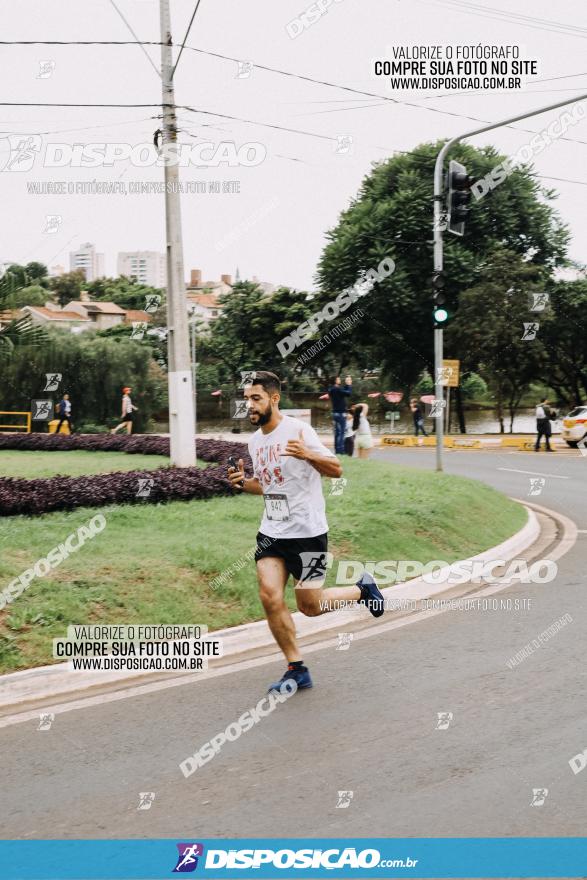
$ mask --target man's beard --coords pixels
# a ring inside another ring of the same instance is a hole
[[[265,411],[265,412],[258,414],[256,423],[258,427],[265,425],[270,421],[272,414],[272,407],[270,403]]]

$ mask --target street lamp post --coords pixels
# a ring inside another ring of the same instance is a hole
[[[518,121],[538,115],[548,111],[587,99],[587,94],[581,94],[573,98],[551,104],[526,113],[516,115],[466,132],[452,138],[445,143],[439,152],[436,160],[434,174],[434,203],[433,226],[434,250],[434,273],[443,271],[443,233],[442,222],[443,194],[443,165],[445,157],[452,146],[466,138]],[[435,396],[437,403],[443,399],[442,371],[443,351],[443,328],[434,329]],[[436,417],[436,471],[443,471],[443,413],[441,408],[440,417]]]

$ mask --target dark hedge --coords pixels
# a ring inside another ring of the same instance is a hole
[[[250,470],[250,462],[246,444],[223,441],[198,439],[197,454],[201,460],[219,463],[219,467],[197,468],[180,468],[166,467],[150,470],[119,472],[72,477],[67,476],[33,479],[0,477],[0,516],[24,514],[37,515],[51,511],[73,509],[77,507],[95,507],[118,503],[157,503],[173,500],[203,499],[233,493],[226,475],[226,462],[230,454],[244,459],[246,469]],[[81,449],[93,451],[120,451],[133,453],[169,455],[169,439],[147,435],[122,436],[110,435],[81,435],[13,434],[0,436],[0,449],[47,450],[62,450]],[[150,481],[146,484],[149,493],[144,496],[136,495],[142,486],[145,491],[145,479]]]

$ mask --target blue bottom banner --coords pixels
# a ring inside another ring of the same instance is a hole
[[[336,878],[358,877],[369,878],[470,878],[587,877],[587,838],[448,838],[260,839],[184,839],[70,840],[0,841],[0,877],[4,880],[159,880],[183,874],[203,877],[234,878],[253,876],[257,878],[325,877]]]

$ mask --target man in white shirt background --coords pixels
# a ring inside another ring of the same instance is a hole
[[[342,467],[336,456],[321,442],[313,428],[300,420],[282,414],[279,409],[281,382],[275,374],[267,371],[255,371],[244,391],[250,423],[258,428],[248,444],[254,475],[246,478],[242,458],[237,468],[229,468],[229,478],[235,490],[263,496],[265,509],[257,539],[255,556],[260,597],[271,631],[289,665],[281,680],[271,685],[269,690],[279,690],[287,680],[295,680],[298,689],[313,687],[310,674],[302,659],[297,643],[294,621],[283,597],[290,573],[295,579],[297,609],[310,617],[332,610],[335,602],[356,601],[366,605],[375,617],[383,614],[383,597],[371,576],[366,572],[356,586],[322,589],[327,562],[328,532],[321,481],[322,476],[337,478],[342,475]]]

